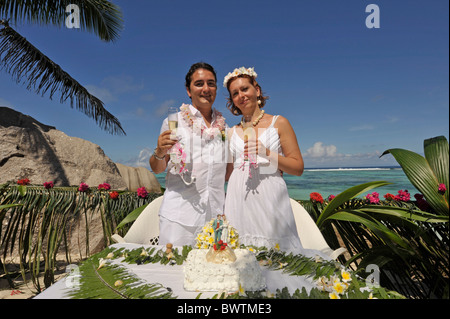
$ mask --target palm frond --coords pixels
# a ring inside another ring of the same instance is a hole
[[[103,267],[99,267],[101,262],[101,258],[106,257],[108,253],[113,250],[106,249],[105,250],[91,257],[81,264],[78,270],[80,277],[79,285],[75,285],[74,289],[69,293],[70,297],[77,299],[95,299],[99,298],[106,299],[140,299],[144,298],[149,299],[173,298],[172,292],[165,288],[159,284],[150,284],[145,282],[129,272],[127,269],[118,265],[107,265]]]
[[[80,29],[95,33],[101,39],[105,41],[114,41],[118,39],[123,26],[122,13],[120,8],[109,1],[103,0],[24,0],[20,1],[16,0],[2,0],[0,3],[0,19],[10,19],[12,23],[25,22],[36,23],[42,25],[52,24],[59,27],[65,27],[65,20],[68,15],[66,12],[67,5],[72,4],[79,6]]]
[[[72,109],[75,103],[75,108],[93,119],[103,129],[113,134],[125,134],[118,119],[106,110],[101,100],[91,94],[78,82],[74,79],[58,65],[40,51],[12,28],[8,24],[7,22],[3,22],[4,28],[0,29],[0,68],[5,70],[9,73],[17,83],[27,83],[27,90],[34,90],[38,94],[43,95],[48,92],[51,100],[56,92],[60,92],[60,102],[62,103],[69,99]]]

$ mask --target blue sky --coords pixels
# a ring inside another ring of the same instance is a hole
[[[67,134],[85,139],[99,145],[112,160],[133,166],[148,166],[148,159],[156,143],[161,124],[168,106],[178,106],[189,101],[184,86],[184,77],[192,63],[203,61],[213,64],[218,74],[218,90],[215,107],[223,113],[230,127],[239,121],[225,107],[226,90],[221,85],[224,76],[238,66],[255,67],[262,90],[271,97],[264,108],[268,114],[280,114],[289,119],[295,131],[307,168],[396,165],[391,155],[378,158],[383,151],[390,148],[402,148],[422,153],[424,139],[441,135],[449,137],[449,2],[445,0],[389,0],[253,1],[178,1],[121,0],[113,1],[123,9],[124,29],[119,40],[113,43],[105,43],[91,34],[73,29],[23,24],[13,25],[15,29],[105,103],[107,109],[118,118],[127,134],[123,136],[111,135],[99,128],[91,119],[55,98],[42,97],[13,82],[9,74],[0,69],[0,105],[11,107]],[[380,28],[366,28],[366,5],[377,4],[380,10]]]

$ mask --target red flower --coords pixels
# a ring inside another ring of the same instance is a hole
[[[80,183],[78,190],[81,192],[85,192],[89,190],[89,186],[85,183],[84,182]]]
[[[17,184],[22,185],[26,185],[30,184],[30,180],[27,178],[22,179],[18,180]]]
[[[384,196],[385,199],[388,200],[393,200],[395,199],[395,195],[388,193],[387,192]]]
[[[313,191],[310,195],[310,200],[314,202],[318,202],[322,203],[324,202],[323,198],[320,193],[314,192]]]
[[[116,191],[111,192],[109,193],[109,197],[112,199],[117,199],[119,197],[119,193]]]
[[[142,198],[146,198],[148,194],[148,193],[145,188],[146,187],[140,187],[142,188],[138,188],[137,191],[137,195]]]
[[[424,198],[423,194],[416,193],[414,196],[416,200],[416,205],[420,210],[424,211],[428,211],[430,207],[426,200]]]
[[[49,181],[51,182],[44,182],[43,184],[44,188],[49,189],[54,187],[54,185],[53,181]]]
[[[106,183],[102,183],[104,184],[99,184],[98,186],[98,190],[102,190],[102,189],[106,190],[110,190],[111,188],[110,184]]]
[[[445,193],[447,189],[446,190],[446,185],[444,183],[440,183],[442,184],[439,184],[438,191],[440,194],[444,194]]]

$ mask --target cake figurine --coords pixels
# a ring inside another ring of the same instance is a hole
[[[184,288],[189,291],[219,291],[224,290],[230,292],[235,292],[241,289],[249,291],[256,291],[265,289],[265,279],[262,275],[261,269],[253,252],[246,249],[239,249],[238,233],[227,221],[225,215],[218,215],[203,227],[203,231],[197,237],[196,249],[191,250],[188,255],[184,268]]]
[[[173,244],[171,243],[167,243],[166,245],[166,249],[165,253],[168,254],[172,252]]]

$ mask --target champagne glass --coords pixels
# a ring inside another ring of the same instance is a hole
[[[169,107],[168,112],[168,119],[169,129],[172,131],[171,136],[175,137],[178,125],[178,109],[175,107]]]
[[[252,116],[250,115],[244,115],[242,120],[242,124],[244,133],[244,142],[248,147],[248,140],[254,137],[254,130],[252,120]],[[244,161],[248,161],[248,151],[246,152],[244,152]]]

